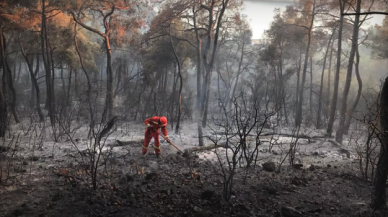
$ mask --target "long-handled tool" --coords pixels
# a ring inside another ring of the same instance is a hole
[[[163,139],[164,139],[169,143],[180,152],[183,154],[185,153],[182,151],[175,145],[167,138],[159,131],[152,127],[153,130],[159,133],[159,135],[163,137]]]
[[[180,150],[177,146],[172,143],[171,140],[170,140],[164,136],[161,132],[158,132],[159,134],[160,135],[169,143],[180,152],[183,154],[184,154],[184,152]]]

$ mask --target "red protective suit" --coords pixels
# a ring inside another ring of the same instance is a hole
[[[161,153],[160,147],[159,134],[159,129],[161,128],[163,135],[167,137],[168,139],[168,134],[166,126],[167,126],[167,118],[163,117],[154,116],[154,117],[146,119],[144,122],[147,127],[145,131],[145,136],[143,144],[142,153],[144,156],[147,152],[148,148],[148,146],[152,138],[154,138],[154,146],[155,154],[157,154],[157,155]]]

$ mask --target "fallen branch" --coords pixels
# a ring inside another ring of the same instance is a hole
[[[293,134],[279,133],[263,133],[259,135],[262,136],[275,136],[292,137],[304,139],[324,139],[328,137],[326,135],[316,136],[310,136],[302,134],[297,135]],[[251,136],[256,136],[254,135],[248,135]]]
[[[226,144],[224,141],[223,143],[216,145],[213,144],[211,145],[198,146],[190,148],[184,149],[184,152],[189,154],[193,152],[199,152],[211,150],[219,148],[225,148]]]
[[[345,153],[348,159],[349,157],[350,159],[350,150],[348,150],[344,148],[341,147],[342,145],[336,141],[331,139],[327,140],[327,141],[333,144],[339,148],[339,152],[341,153]]]
[[[122,140],[116,140],[116,143],[107,145],[110,146],[115,146],[113,147],[120,146],[125,146],[130,145],[141,146],[143,144],[143,140],[145,139],[139,139],[137,140],[124,141]]]

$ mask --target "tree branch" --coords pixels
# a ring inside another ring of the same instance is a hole
[[[47,19],[49,19],[53,17],[54,17],[60,13],[61,13],[61,11],[53,15],[47,17]]]
[[[349,16],[358,15],[371,15],[375,14],[380,15],[388,15],[388,12],[363,12],[359,13],[343,13],[342,15],[346,16],[345,15]]]
[[[70,12],[72,15],[75,22],[76,22],[86,29],[100,35],[100,36],[105,37],[105,34],[96,29],[92,28],[93,27],[88,26],[77,19],[74,13],[75,12]]]

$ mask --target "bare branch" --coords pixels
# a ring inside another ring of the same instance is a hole
[[[343,13],[342,15],[346,16],[345,15],[349,16],[358,15],[371,15],[375,14],[380,15],[388,15],[388,12],[375,12],[371,11],[373,12],[369,12],[353,13]]]
[[[86,29],[93,32],[98,34],[103,37],[105,37],[105,34],[100,31],[89,26],[88,26],[77,19],[74,13],[75,12],[70,12],[72,15],[75,22],[76,22]]]

